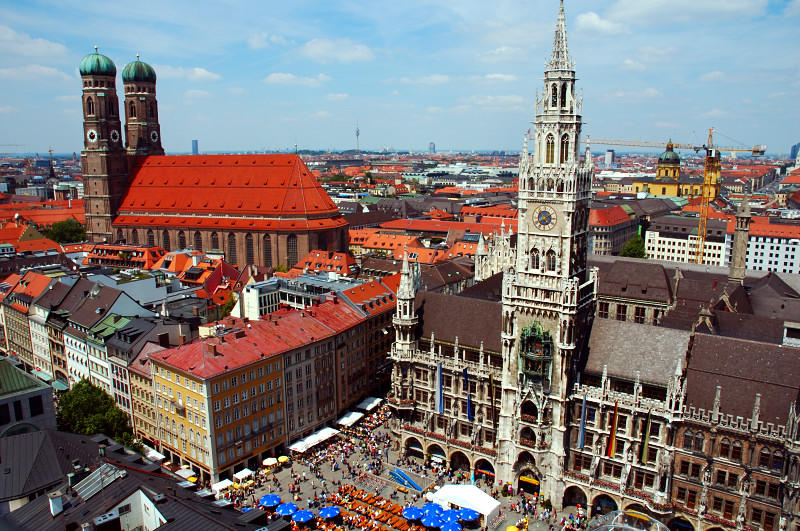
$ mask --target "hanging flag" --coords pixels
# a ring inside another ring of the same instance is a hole
[[[494,385],[494,381],[493,374],[490,374],[489,385],[490,395],[490,399],[491,415],[492,425],[495,421],[494,414],[494,402],[495,396]]]
[[[641,436],[640,463],[645,464],[647,463],[649,447],[649,435],[651,427],[651,411],[649,410],[647,415],[646,420],[643,425],[643,430]]]
[[[443,379],[442,364],[440,361],[437,366],[436,373],[436,383],[437,387],[435,397],[435,409],[437,413],[442,414],[444,413],[443,388]]]
[[[586,394],[584,394],[582,404],[582,410],[580,426],[579,434],[578,439],[578,448],[583,449],[585,445],[585,428],[587,412],[587,399]]]
[[[463,370],[464,385],[467,395],[467,415],[469,421],[473,421],[473,415],[469,384],[468,374],[466,367]]]
[[[616,401],[613,414],[613,419],[611,423],[611,429],[608,441],[606,452],[606,457],[614,457],[616,448],[616,435],[618,423],[618,404]]]

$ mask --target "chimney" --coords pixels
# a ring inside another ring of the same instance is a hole
[[[169,348],[170,344],[169,337],[169,333],[165,332],[166,333],[160,333],[158,336],[158,342],[159,346],[166,348]]]
[[[199,263],[199,259],[200,259],[199,255],[195,254],[193,254],[192,259],[193,266],[197,266]]]
[[[217,345],[209,341],[203,343],[203,351],[204,355],[208,356],[213,357],[217,355]]]
[[[55,491],[48,494],[49,504],[51,515],[54,517],[63,512],[63,499],[61,491]]]

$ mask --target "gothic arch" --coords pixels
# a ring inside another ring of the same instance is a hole
[[[551,164],[554,162],[555,140],[553,134],[548,134],[546,138],[546,150],[545,163]],[[548,182],[552,181],[552,179],[549,179]],[[548,187],[548,191],[552,188]],[[554,89],[555,91],[555,84]]]
[[[450,466],[452,470],[456,471],[460,469],[463,470],[470,471],[471,469],[470,462],[467,456],[463,452],[456,450],[451,454],[450,461]]]
[[[181,231],[178,232],[178,248],[181,249],[186,249],[187,247],[186,243],[187,244],[185,232],[181,230]]]
[[[600,494],[593,499],[591,509],[591,516],[597,516],[618,510],[619,505],[616,499],[607,494]]]
[[[134,245],[139,245],[139,238],[138,231],[137,229],[133,229],[131,233],[131,238],[133,246]]]
[[[169,233],[166,229],[162,231],[162,246],[166,251],[170,251],[171,250],[170,241],[170,237]]]
[[[556,272],[556,252],[551,249],[546,252],[546,267],[547,271],[552,272]]]
[[[481,473],[487,476],[492,477],[495,472],[493,465],[487,460],[482,458],[475,461],[475,471],[477,475]]]
[[[586,508],[588,498],[584,490],[577,486],[571,486],[566,488],[562,499],[562,507],[567,507],[580,505],[581,507]]]
[[[565,134],[561,136],[560,149],[560,162],[564,163],[568,161],[570,157],[569,156],[570,143],[569,136]]]
[[[423,448],[421,444],[417,438],[413,437],[409,437],[405,442],[404,446],[406,453],[413,452],[419,455],[423,455]]]
[[[117,241],[120,242],[124,240],[124,237],[122,229],[117,229]]]
[[[255,253],[254,240],[252,234],[248,233],[245,238],[245,242],[246,262],[248,264],[255,264]]]
[[[556,108],[558,105],[558,93],[557,84],[553,82],[551,89],[551,107]]]
[[[130,101],[129,106],[129,117],[136,117],[136,110],[135,103],[132,101]]]
[[[272,251],[271,238],[269,234],[265,234],[263,238],[263,252],[264,256],[263,265],[266,267],[271,267],[273,262],[272,261]]]
[[[523,439],[533,444],[534,448],[536,441],[536,435],[532,428],[528,427],[529,426],[524,426],[520,431],[520,439]]]
[[[530,255],[531,265],[531,269],[536,270],[540,269],[540,254],[538,248],[532,248]]]
[[[531,178],[528,179],[528,189],[531,191],[535,190],[535,179],[531,177]]]
[[[194,249],[197,250],[202,251],[203,249],[202,239],[202,235],[199,231],[195,231],[194,236]]]
[[[155,237],[154,233],[152,229],[148,229],[146,234],[147,238],[147,246],[150,247],[154,247],[155,245]]]
[[[86,111],[87,115],[94,115],[95,113],[95,109],[93,100],[91,97],[87,97],[86,102]]]
[[[429,445],[426,452],[432,456],[437,456],[443,460],[447,459],[446,453],[439,444],[434,443]]]
[[[229,233],[227,240],[228,247],[227,260],[230,264],[238,264],[237,248],[236,243],[236,237],[235,233]]]
[[[522,404],[520,411],[521,415],[525,415],[530,416],[536,418],[538,417],[538,412],[537,408],[534,403],[530,400],[525,400]]]
[[[212,231],[211,236],[211,248],[214,250],[219,251],[220,249],[219,241],[219,237],[217,233]]]
[[[561,108],[565,108],[566,106],[567,94],[567,87],[565,82],[562,82],[561,88],[560,103]]]
[[[563,180],[559,178],[557,181],[556,187],[556,191],[560,193],[563,193],[564,191],[564,182]]]
[[[548,192],[552,192],[554,189],[554,181],[552,178],[548,178],[547,181],[547,190]]]
[[[298,257],[297,236],[294,234],[290,234],[287,238],[287,258],[288,264],[286,265],[290,268],[297,264],[299,258]]]

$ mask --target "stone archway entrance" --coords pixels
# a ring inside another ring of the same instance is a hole
[[[447,464],[447,457],[445,452],[441,446],[435,443],[429,445],[427,449],[427,453],[430,457],[431,461],[437,464]]]
[[[513,469],[515,476],[517,488],[531,495],[538,494],[540,490],[540,475],[534,458],[529,452],[523,451],[518,456]]]
[[[579,505],[583,508],[587,508],[587,496],[581,488],[576,486],[571,486],[564,490],[564,494],[562,500],[562,507],[569,507],[573,506],[577,507]]]
[[[490,484],[493,484],[495,477],[495,473],[493,465],[489,461],[485,459],[478,459],[475,464],[475,478],[476,480],[480,479]]]
[[[630,510],[638,512],[644,514],[649,515],[649,513],[647,509],[643,506],[642,505],[637,503],[634,503],[629,505],[624,509],[626,510]]]
[[[600,516],[610,512],[618,510],[618,504],[610,495],[602,494],[595,497],[592,502],[591,511],[591,516]]]
[[[420,457],[424,457],[424,453],[423,448],[419,440],[414,437],[409,437],[405,443],[405,451],[407,455],[411,455]]]
[[[694,528],[690,522],[684,518],[678,517],[671,520],[667,525],[668,528],[673,531],[694,531]]]
[[[471,469],[470,462],[467,456],[463,452],[459,451],[454,451],[451,455],[450,462],[450,466],[453,471],[463,471],[469,473]]]

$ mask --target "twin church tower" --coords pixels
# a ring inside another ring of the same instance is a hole
[[[156,74],[151,66],[138,59],[125,66],[122,72],[124,95],[123,111],[125,122],[124,138],[122,128],[122,120],[116,88],[116,67],[112,60],[98,52],[95,46],[95,53],[87,55],[80,63],[79,68],[83,88],[84,148],[81,155],[84,184],[84,195],[87,235],[90,241],[113,242],[112,228],[113,217],[119,206],[126,190],[133,156],[164,155],[161,142],[156,95]]]

